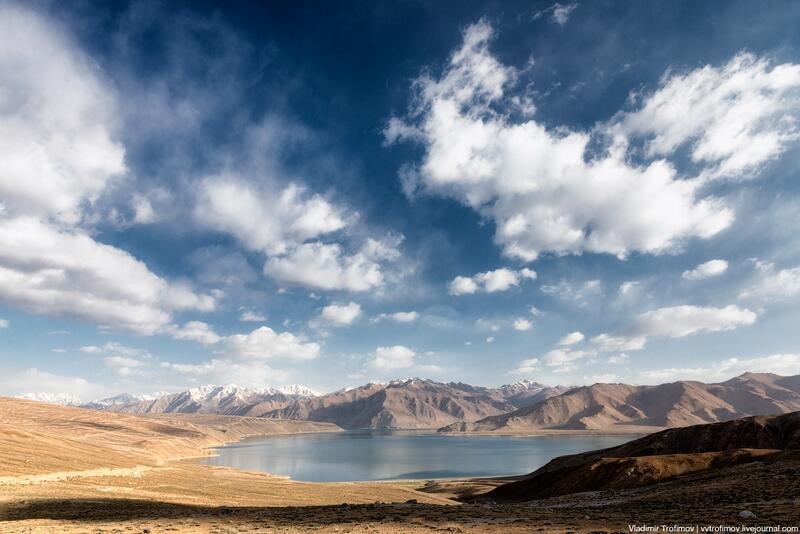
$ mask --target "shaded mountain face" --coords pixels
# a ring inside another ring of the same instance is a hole
[[[541,468],[520,480],[503,485],[486,494],[485,498],[500,501],[524,501],[554,497],[588,491],[619,490],[654,484],[693,473],[715,472],[718,476],[736,476],[736,466],[756,462],[784,462],[788,465],[796,465],[800,455],[800,411],[776,416],[757,416],[719,423],[692,426],[658,432],[613,448],[556,458]]]
[[[800,377],[783,377],[771,374],[747,373],[733,379],[717,384],[683,381],[653,386],[634,386],[622,384],[598,384],[576,388],[533,405],[505,414],[485,418],[473,423],[455,424],[439,429],[444,432],[532,431],[539,429],[603,430],[642,428],[643,433],[655,428],[676,427],[729,420],[753,415],[785,413],[800,410]]]
[[[191,413],[237,415],[246,415],[256,404],[273,410],[287,405],[298,398],[304,398],[301,393],[291,393],[294,391],[303,392],[311,390],[296,385],[286,393],[278,389],[253,390],[232,385],[225,386],[203,386],[172,394],[166,394],[147,399],[134,399],[129,403],[124,395],[87,404],[82,407],[112,411],[122,413],[144,414],[165,413]]]
[[[508,402],[495,390],[461,384],[446,384],[420,379],[410,379],[386,384],[372,384],[315,398],[296,400],[284,408],[257,414],[265,417],[283,419],[301,419],[315,421],[332,422],[344,428],[407,429],[431,429],[459,421],[474,421],[490,415],[497,415],[514,410],[514,405]]]

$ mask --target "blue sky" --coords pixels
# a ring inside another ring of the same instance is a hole
[[[298,383],[323,391],[408,375],[494,386],[526,378],[567,385],[605,381],[656,383],[677,379],[722,380],[748,370],[800,374],[800,201],[797,175],[800,162],[800,6],[787,2],[667,3],[405,2],[351,6],[322,2],[293,3],[0,3],[0,153],[0,394],[67,393],[86,399],[119,392],[150,393],[209,383],[234,383],[254,387]]]

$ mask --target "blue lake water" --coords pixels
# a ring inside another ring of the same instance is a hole
[[[202,463],[262,471],[303,481],[350,481],[447,478],[516,475],[531,472],[557,456],[610,447],[629,441],[634,436],[561,436],[527,437],[443,435],[427,432],[401,431],[364,431],[306,434],[252,438],[215,449],[219,456],[203,459]]]

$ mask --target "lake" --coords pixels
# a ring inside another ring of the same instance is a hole
[[[531,437],[445,435],[428,432],[405,431],[360,430],[332,433],[315,433],[251,438],[215,449],[219,456],[200,460],[206,464],[227,466],[288,476],[295,480],[320,482],[473,477],[517,475],[531,472],[557,456],[616,446],[637,436],[603,436],[571,435]]]

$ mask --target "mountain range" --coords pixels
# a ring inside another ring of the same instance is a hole
[[[632,430],[639,428],[665,428],[726,421],[749,416],[780,414],[800,410],[800,375],[787,377],[766,373],[747,373],[724,382],[708,384],[695,381],[681,381],[651,386],[638,386],[600,383],[589,386],[578,387],[535,404],[508,413],[487,417],[474,422],[455,423],[439,430],[443,432],[524,432],[542,430]]]
[[[708,384],[695,381],[680,381],[657,385],[640,386],[617,383],[601,383],[579,387],[547,386],[528,380],[493,388],[457,383],[443,383],[416,378],[369,384],[321,395],[299,385],[280,388],[248,389],[233,385],[197,387],[177,393],[138,398],[125,394],[80,405],[85,408],[135,414],[184,413],[236,415],[277,419],[333,423],[345,429],[437,429],[441,432],[526,433],[574,430],[595,430],[642,433],[658,429],[724,421],[755,415],[780,414],[800,410],[800,376],[785,377],[764,373],[746,373],[724,382]]]

